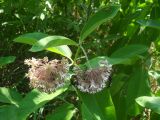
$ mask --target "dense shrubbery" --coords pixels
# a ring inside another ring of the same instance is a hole
[[[157,0],[131,0],[127,1],[123,0],[116,1],[100,0],[46,0],[22,0],[16,1],[8,0],[6,1],[0,0],[0,27],[1,31],[0,38],[0,71],[1,77],[0,86],[0,100],[1,104],[0,113],[0,119],[5,120],[22,120],[29,119],[40,120],[44,119],[51,120],[117,120],[140,120],[144,119],[149,120],[156,120],[160,119],[160,112],[159,108],[160,96],[159,83],[160,69],[159,65],[160,23],[160,2]],[[30,68],[24,65],[24,61]]]

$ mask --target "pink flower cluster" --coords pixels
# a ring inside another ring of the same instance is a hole
[[[94,68],[89,69],[85,71],[80,69],[80,68],[76,70],[76,78],[77,88],[81,91],[83,92],[94,93],[101,91],[106,85],[107,80],[108,81],[111,74],[112,69],[112,65],[109,65],[108,62],[104,61],[101,62],[99,67],[92,69]]]
[[[56,59],[49,61],[47,57],[42,58],[44,59],[36,59],[34,58],[25,60],[25,64],[26,64],[30,67],[27,74],[26,75],[30,80],[30,86],[34,88],[36,88],[42,91],[50,93],[51,92],[56,90],[56,89],[61,87],[65,85],[65,81],[68,76],[69,76],[68,71],[69,73],[69,65],[67,60],[66,59],[58,60]],[[112,65],[108,64],[108,62],[106,61],[101,61],[99,67],[87,69],[88,70],[83,70],[78,67],[77,68],[79,69],[74,70],[76,77],[75,81],[76,81],[77,84],[76,85],[79,90],[83,92],[94,93],[101,91],[106,85],[106,83],[109,79],[109,77],[111,74],[112,69]]]
[[[26,75],[30,80],[30,86],[34,88],[36,88],[42,91],[46,92],[50,92],[54,91],[58,88],[64,85],[65,81],[65,79],[67,76],[69,68],[68,63],[68,61],[66,59],[58,60],[55,59],[55,60],[48,61],[48,59],[49,58],[45,57],[42,59],[37,59],[33,58],[31,59],[27,59],[23,62],[27,65],[30,66],[30,67],[27,74]]]

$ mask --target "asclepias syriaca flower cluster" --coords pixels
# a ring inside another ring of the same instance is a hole
[[[27,74],[26,75],[30,80],[30,85],[31,87],[39,89],[40,91],[49,92],[55,91],[58,88],[62,87],[65,83],[65,79],[68,75],[69,67],[68,61],[66,59],[58,60],[57,59],[49,61],[47,57],[42,58],[44,59],[37,59],[33,58],[31,59],[27,59],[23,62],[26,64],[30,67]]]
[[[94,93],[98,92],[102,90],[106,87],[106,82],[108,81],[111,74],[112,69],[112,65],[108,64],[108,62],[106,61],[101,61],[100,64],[100,66],[96,68],[91,68],[84,71],[85,70],[80,69],[80,68],[76,70],[76,81],[77,85],[76,85],[79,90],[83,92]]]
[[[54,91],[61,87],[63,87],[65,84],[66,79],[69,75],[69,66],[70,66],[67,60],[67,59],[58,60],[56,59],[49,61],[47,57],[42,58],[44,59],[35,59],[37,58],[27,59],[23,62],[30,67],[27,74],[26,75],[30,80],[30,85],[31,87],[39,89],[41,91],[49,93]],[[100,91],[103,90],[104,87],[106,87],[106,82],[108,81],[111,74],[112,69],[112,65],[111,65],[106,61],[101,61],[100,64],[100,66],[96,68],[90,68],[86,70],[84,70],[79,67],[76,67],[78,68],[74,70],[76,77],[75,76],[76,85],[75,85],[80,91],[90,93],[92,94]]]

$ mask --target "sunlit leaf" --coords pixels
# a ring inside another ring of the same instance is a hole
[[[39,40],[43,38],[49,36],[47,34],[36,32],[32,33],[29,33],[22,35],[18,37],[13,40],[15,42],[27,44],[32,45],[36,43],[38,39]]]
[[[37,43],[37,41],[42,40],[44,40],[42,39],[48,37],[48,36],[47,34],[35,32],[36,33],[28,33],[20,36],[14,39],[15,42],[27,44],[35,46],[33,45]],[[59,54],[60,54],[64,56],[69,58],[70,59],[71,59],[72,53],[70,49],[67,45],[60,45],[62,46],[51,47],[47,48],[45,47],[46,50]],[[40,49],[44,49],[42,46]]]
[[[45,104],[49,101],[61,94],[67,90],[68,86],[64,86],[66,87],[61,88],[50,94],[45,93],[37,91],[38,90],[34,90],[32,91],[28,94],[27,95],[19,104],[19,108],[18,111],[19,115],[18,117],[22,119],[25,119],[28,115],[36,110]]]
[[[105,22],[109,21],[110,20],[116,15],[120,8],[120,5],[112,4],[110,5],[106,6],[108,7],[103,8],[96,13],[90,18],[89,19],[84,27],[81,32],[80,37],[80,42],[81,42],[92,32],[100,25]]]
[[[64,87],[59,89],[54,92],[49,94],[42,92],[39,91],[35,89],[33,90],[25,96],[25,98],[18,102],[18,106],[11,105],[5,106],[1,108],[0,109],[0,119],[9,120],[26,120],[26,119],[28,116],[29,115],[36,110],[47,103],[48,102],[64,92],[68,89],[68,85],[64,86]],[[12,115],[13,115],[15,116],[11,118]]]
[[[48,48],[46,50],[60,54],[69,58],[70,59],[71,59],[72,53],[70,49],[67,45],[62,45],[60,46]]]
[[[41,51],[47,48],[54,47],[62,45],[77,45],[77,43],[70,39],[62,36],[48,36],[46,37],[41,39],[34,44],[30,50],[30,51],[34,52]]]
[[[160,97],[154,97],[144,96],[140,96],[142,97],[138,97],[136,100],[136,101],[140,106],[150,109],[155,112],[159,114],[160,114]]]
[[[18,105],[18,101],[19,103],[22,99],[22,96],[16,91],[15,90],[3,87],[0,87],[0,102],[4,103],[8,103],[11,104]]]

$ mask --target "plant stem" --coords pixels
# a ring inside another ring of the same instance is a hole
[[[85,56],[87,63],[89,60],[87,54],[82,45],[80,45],[80,47],[82,50]]]
[[[91,13],[91,7],[93,0],[89,0],[89,3],[87,11],[87,19],[86,19],[88,22],[88,19]]]
[[[80,48],[79,45],[75,55],[74,62],[75,62],[78,57],[80,50]]]
[[[77,50],[75,55],[74,62],[75,64],[75,62],[78,57],[80,50],[81,49],[85,57],[87,62],[89,63],[87,63],[90,69],[91,68],[92,68],[89,61],[88,56],[86,52],[81,43],[80,43]]]

